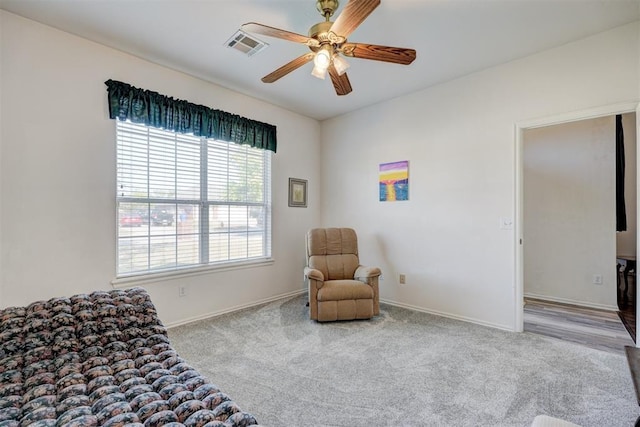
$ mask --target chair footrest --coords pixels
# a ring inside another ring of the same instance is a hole
[[[373,299],[374,295],[372,287],[365,283],[355,280],[331,280],[329,281],[325,281],[322,287],[318,290],[317,297],[317,301],[335,301],[346,300],[369,299]]]

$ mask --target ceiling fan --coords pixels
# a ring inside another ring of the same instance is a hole
[[[416,51],[412,49],[348,42],[347,38],[373,11],[380,4],[380,0],[350,0],[333,23],[330,19],[340,4],[338,0],[316,0],[316,8],[326,20],[311,27],[307,36],[253,22],[244,24],[241,28],[245,31],[304,44],[310,48],[311,52],[302,55],[260,79],[265,83],[272,83],[309,62],[314,60],[313,76],[323,79],[329,74],[337,95],[347,95],[353,90],[345,71],[350,66],[343,56],[408,65],[416,58]]]

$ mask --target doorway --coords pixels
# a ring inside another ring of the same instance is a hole
[[[614,260],[616,255],[615,218],[608,220],[614,222],[613,226],[605,223],[604,228],[610,230],[610,237],[596,240],[605,246],[610,256],[596,254],[596,258],[602,260],[601,265],[591,266],[592,261],[586,260],[583,246],[572,241],[583,237],[576,234],[568,241],[561,241],[562,237],[576,233],[584,233],[585,224],[578,223],[583,219],[579,210],[558,223],[559,230],[552,230],[549,239],[560,236],[555,245],[564,245],[564,254],[550,261],[551,270],[547,271],[543,268],[533,273],[543,278],[547,273],[547,279],[555,264],[556,271],[554,279],[563,283],[563,288],[554,301],[564,303],[581,303],[583,299],[592,307],[610,309],[616,306],[616,265]],[[524,184],[525,175],[524,156],[524,140],[527,132],[540,133],[544,134],[544,129],[562,124],[572,127],[579,126],[577,122],[596,118],[596,133],[604,124],[612,122],[611,116],[640,110],[638,103],[627,103],[516,124],[516,198],[516,216],[515,243],[516,247],[515,290],[515,329],[522,332],[524,323],[525,269],[524,246],[526,237],[525,228],[535,229],[535,224],[526,222]],[[575,194],[575,189],[570,188],[572,183],[562,183],[562,188],[554,187],[554,193],[566,193],[557,195],[556,202],[561,201],[563,197],[575,197],[583,204],[582,210],[592,208],[590,197],[597,199],[598,195],[588,194]],[[545,296],[550,292],[546,287],[548,280],[542,280],[543,284],[533,291],[527,290],[536,297]],[[639,113],[636,112],[633,125],[625,127],[625,132],[637,135]],[[546,185],[558,185],[558,183],[546,182],[542,179],[542,188]],[[562,268],[572,257],[571,264],[563,272]],[[633,240],[636,247],[637,231],[633,231]],[[601,178],[587,176],[586,180],[595,178],[594,184]],[[634,156],[634,167],[638,157]],[[554,248],[554,243],[550,242],[550,248]],[[581,291],[591,295],[581,295]],[[616,206],[613,198],[612,206]],[[615,134],[612,130],[612,139]],[[592,160],[603,161],[597,158]],[[634,220],[636,215],[633,211]]]

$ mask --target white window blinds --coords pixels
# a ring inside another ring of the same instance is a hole
[[[206,265],[266,259],[271,257],[271,152],[233,143],[205,139],[162,130],[129,122],[117,121],[117,163],[118,277]]]

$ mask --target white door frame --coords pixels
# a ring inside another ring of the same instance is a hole
[[[525,130],[588,119],[627,113],[636,112],[636,136],[640,135],[640,102],[626,102],[587,110],[583,110],[515,123],[514,127],[515,137],[515,178],[514,182],[515,204],[515,264],[514,268],[515,276],[514,296],[515,300],[515,318],[514,331],[523,332],[524,289],[523,248],[523,230],[524,226],[523,219],[524,215],[523,208],[523,175],[524,171],[523,158],[523,135]],[[637,254],[640,246],[640,226],[637,230]],[[636,164],[640,166],[640,155],[636,155]],[[637,185],[637,194],[640,194],[640,185]],[[636,327],[637,335],[640,335],[640,328]],[[640,340],[636,339],[636,346],[640,346]],[[637,326],[640,325],[640,315],[637,319]],[[640,208],[638,214],[640,218]],[[640,178],[640,172],[637,177]],[[638,308],[638,300],[636,303]]]

